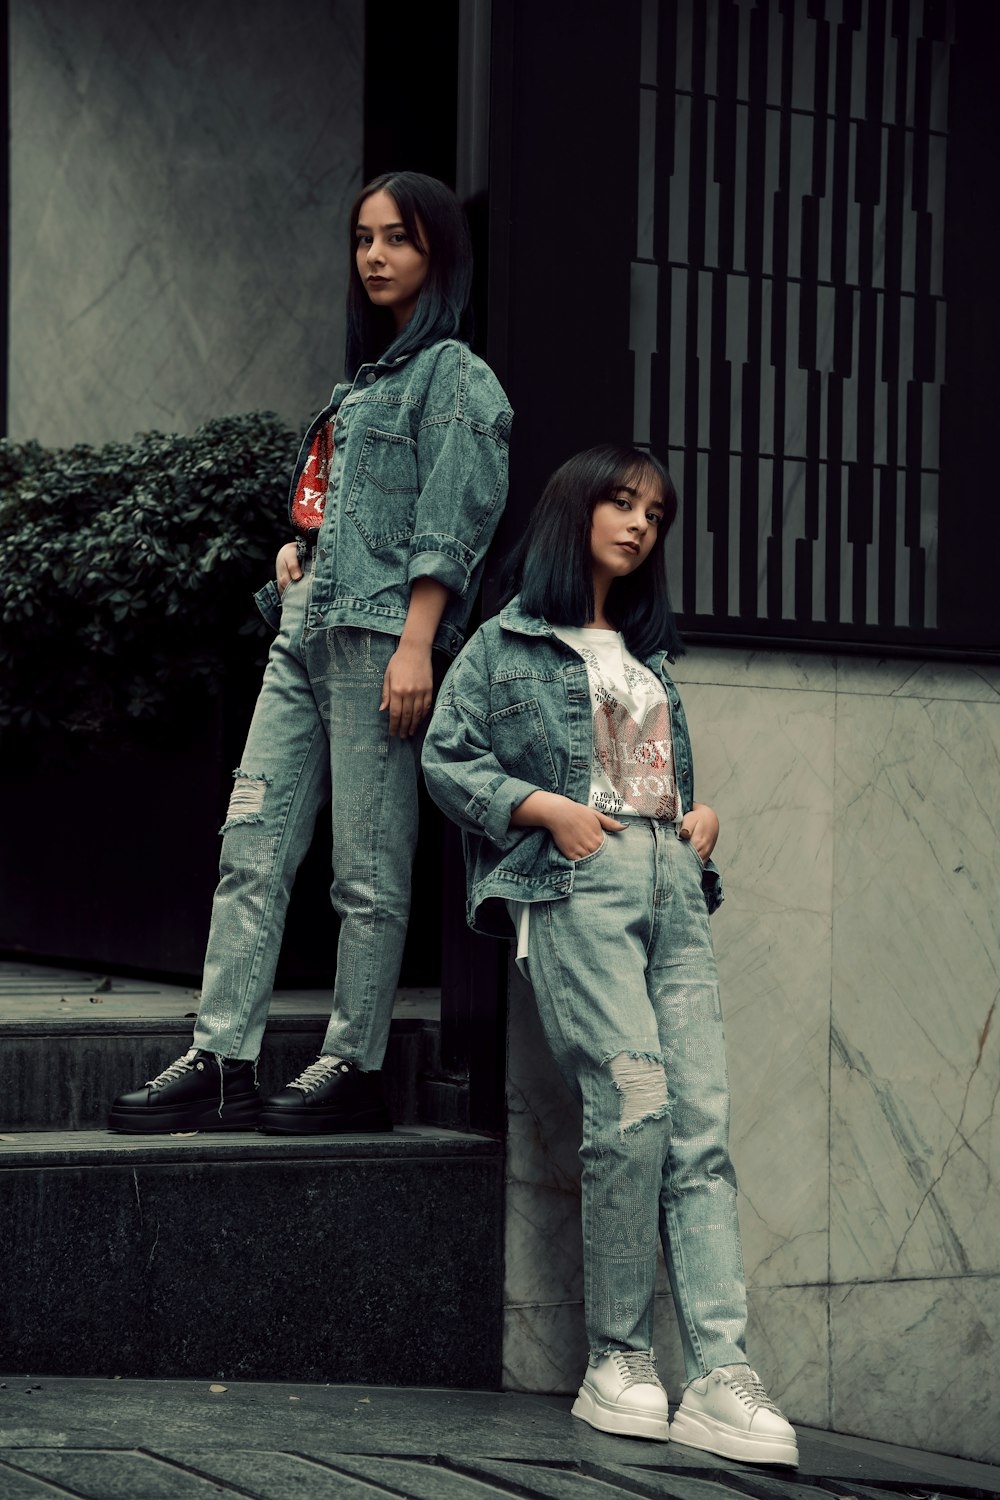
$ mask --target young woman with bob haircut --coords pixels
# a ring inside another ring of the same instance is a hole
[[[110,1128],[132,1132],[253,1128],[284,1134],[391,1129],[380,1079],[409,913],[411,868],[417,833],[419,742],[434,690],[433,654],[447,659],[459,651],[488,546],[505,503],[511,409],[494,375],[466,344],[473,260],[464,213],[450,188],[417,172],[377,176],[362,189],[350,213],[346,375],[305,435],[290,486],[289,515],[297,537],[278,552],[276,576],[257,597],[276,633],[226,818],[199,1011],[191,1048],[143,1087],[114,1101]],[[277,1095],[260,1101],[256,1071],[291,887],[323,805],[329,800],[333,840],[331,900],[340,920],[332,1014],[319,1057]]]
[[[425,741],[423,763],[430,794],[462,830],[467,863],[469,923],[479,931],[516,937],[518,962],[531,982],[550,1051],[583,1107],[582,1186],[585,1314],[591,1356],[572,1414],[605,1432],[681,1442],[739,1460],[796,1464],[795,1434],[748,1363],[745,1344],[747,1311],[735,1178],[728,1147],[730,1101],[718,980],[708,919],[723,897],[711,856],[720,826],[712,808],[695,801],[691,747],[681,699],[666,667],[680,646],[666,590],[664,543],[678,503],[666,470],[650,453],[604,445],[574,456],[551,476],[516,555],[514,597],[475,633],[447,674]],[[672,1424],[652,1349],[657,1240],[662,1244],[679,1324],[687,1381]]]

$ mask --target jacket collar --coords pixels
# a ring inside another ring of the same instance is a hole
[[[548,622],[544,618],[530,614],[522,607],[520,593],[499,611],[500,627],[513,633],[531,636],[541,636],[558,639]]]
[[[422,354],[445,340],[437,340],[432,343],[423,345],[417,348],[396,356],[388,360],[381,356],[375,360],[366,362],[359,369],[359,375],[362,370],[374,369],[381,372],[392,371],[409,362],[414,360]]]

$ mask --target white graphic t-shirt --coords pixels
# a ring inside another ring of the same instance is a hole
[[[677,806],[669,707],[662,681],[629,652],[620,633],[605,629],[553,626],[554,633],[582,657],[587,667],[593,710],[593,755],[590,806],[611,816],[628,815],[674,820]]]
[[[552,626],[554,633],[582,657],[587,667],[593,713],[593,752],[589,805],[610,816],[637,816],[675,821],[679,811],[675,778],[669,704],[662,681],[628,651],[620,632],[586,627]],[[516,962],[522,969],[528,954],[531,902],[508,901],[507,905],[517,936]]]

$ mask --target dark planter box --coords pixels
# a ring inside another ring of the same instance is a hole
[[[54,744],[40,737],[37,745],[8,756],[0,768],[0,952],[117,970],[135,970],[199,983],[218,865],[220,827],[252,710],[257,674],[250,685],[242,683],[216,700],[194,695],[157,725],[136,726],[128,735]],[[290,909],[277,982],[279,986],[328,985],[334,976],[338,923],[329,901],[331,858],[327,819],[321,812],[312,848],[299,874]],[[422,831],[414,877],[413,910],[401,984],[434,985],[440,982],[441,920],[441,819],[433,805],[421,795]]]

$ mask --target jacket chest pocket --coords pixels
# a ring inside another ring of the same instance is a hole
[[[346,504],[346,511],[369,547],[374,550],[408,541],[412,535],[418,488],[416,443],[410,438],[368,427]]]
[[[553,791],[558,790],[558,782],[538,700],[531,699],[510,705],[491,714],[487,720],[494,753],[508,774],[530,782],[542,789]]]

